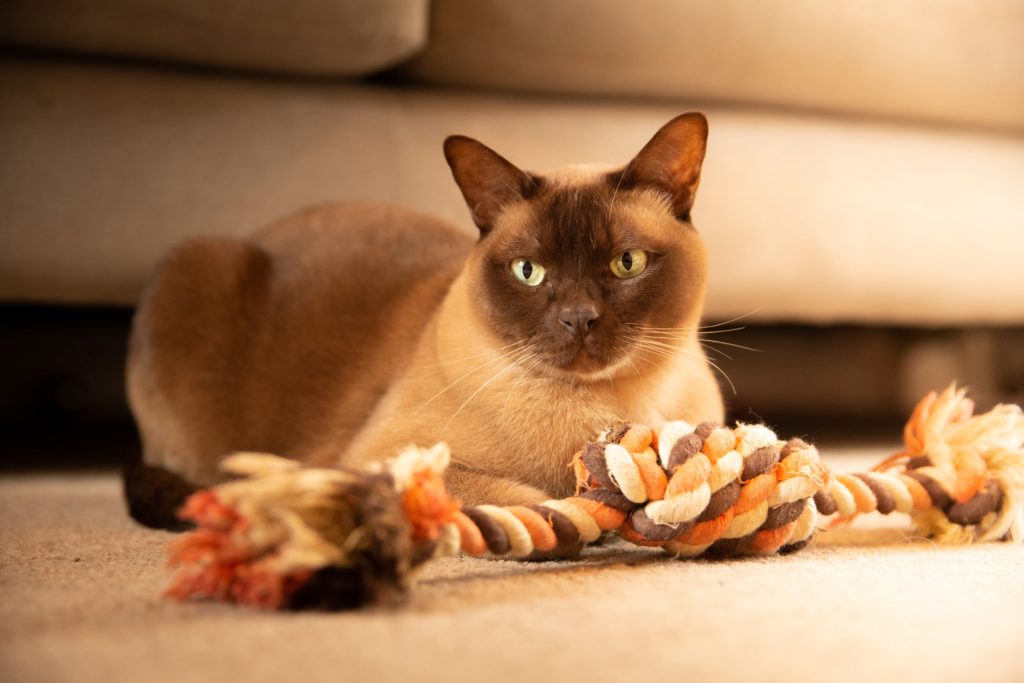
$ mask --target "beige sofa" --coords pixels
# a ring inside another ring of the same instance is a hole
[[[0,128],[5,156],[0,171],[0,301],[131,305],[158,257],[173,243],[200,232],[242,234],[304,205],[337,198],[395,202],[442,215],[471,232],[471,221],[439,151],[443,136],[457,132],[477,137],[529,169],[581,162],[626,162],[662,123],[680,111],[703,109],[712,122],[708,159],[694,216],[712,254],[708,317],[748,316],[749,321],[937,327],[1020,326],[1024,321],[1024,4],[1017,0],[870,0],[761,2],[757,0],[562,0],[375,0],[208,3],[197,0],[8,0],[0,5],[0,40],[9,47],[0,66]]]

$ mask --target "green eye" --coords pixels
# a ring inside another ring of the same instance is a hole
[[[622,279],[627,279],[635,277],[643,272],[647,265],[648,258],[646,252],[642,250],[630,250],[615,258],[611,263],[611,269],[615,276]]]
[[[535,287],[541,284],[545,275],[545,270],[543,266],[534,262],[521,258],[517,258],[512,262],[511,269],[514,276],[517,280],[526,285],[531,287]]]

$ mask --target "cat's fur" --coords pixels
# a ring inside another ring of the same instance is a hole
[[[315,464],[355,464],[386,458],[408,443],[448,442],[454,456],[447,480],[453,494],[467,503],[527,504],[571,493],[573,480],[568,464],[574,451],[612,421],[722,420],[721,396],[696,337],[707,277],[704,247],[689,219],[705,149],[706,121],[700,114],[686,114],[667,123],[629,165],[617,170],[577,167],[547,174],[526,173],[475,140],[456,136],[445,141],[445,154],[481,234],[477,242],[434,218],[394,208],[351,203],[327,205],[291,216],[245,240],[204,238],[183,244],[164,259],[141,301],[134,324],[128,362],[128,395],[141,433],[146,469],[171,471],[196,486],[219,481],[218,461],[235,450],[267,451]],[[631,248],[650,253],[647,269],[636,278],[620,280],[611,273],[610,262]],[[509,266],[518,257],[546,267],[546,279],[535,288],[515,280]],[[153,489],[125,481],[132,513],[142,521],[166,518],[146,513]]]

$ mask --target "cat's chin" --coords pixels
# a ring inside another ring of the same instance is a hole
[[[610,361],[597,359],[588,353],[585,349],[581,348],[577,353],[567,360],[546,365],[545,372],[560,378],[577,382],[581,381],[586,382],[605,381],[615,374],[626,361],[625,358],[614,359]]]

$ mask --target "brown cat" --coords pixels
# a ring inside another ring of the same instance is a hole
[[[652,423],[667,419],[722,420],[722,400],[697,338],[706,280],[705,250],[689,219],[705,150],[707,126],[704,116],[691,112],[666,123],[628,166],[615,170],[575,167],[545,174],[526,173],[479,142],[459,135],[445,140],[444,152],[481,235],[476,241],[436,219],[401,209],[352,203],[326,205],[292,215],[247,239],[201,238],[185,243],[165,258],[144,295],[135,318],[128,361],[128,397],[141,434],[144,464],[126,473],[126,491],[133,516],[149,524],[172,526],[171,509],[190,488],[219,481],[218,462],[233,450],[265,450],[314,464],[355,464],[387,458],[409,443],[448,442],[453,456],[447,479],[452,493],[466,503],[520,504],[571,494],[573,479],[568,464],[575,449],[617,418]]]

